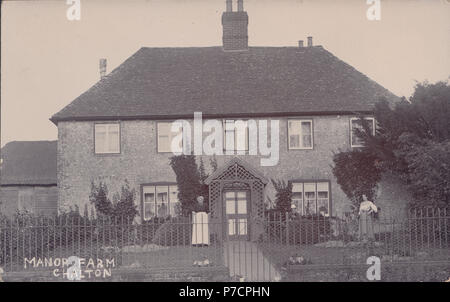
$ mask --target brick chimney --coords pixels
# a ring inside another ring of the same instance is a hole
[[[237,0],[238,8],[237,12],[233,10],[232,0],[226,0],[226,12],[224,12],[222,16],[223,34],[223,49],[226,51],[243,51],[248,50],[248,14],[244,10],[243,4],[243,0]]]

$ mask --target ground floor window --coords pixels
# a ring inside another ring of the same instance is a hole
[[[302,215],[308,215],[319,214],[325,216],[329,216],[330,212],[330,207],[331,203],[330,196],[330,188],[329,181],[293,181],[292,194],[292,199],[294,211]]]
[[[158,185],[145,185],[142,190],[143,196],[143,216],[144,220],[148,220],[154,217],[159,217],[164,218],[170,216],[174,217],[178,215],[179,202],[178,197],[178,188],[176,184],[170,184]]]

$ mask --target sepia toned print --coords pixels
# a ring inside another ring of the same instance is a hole
[[[385,281],[447,281],[450,275],[450,116],[450,41],[448,36],[450,5],[447,1],[352,0],[347,2],[294,0],[134,1],[6,1],[2,3],[2,119],[0,210],[0,281],[184,281],[222,282]],[[213,297],[214,292],[185,288],[178,295]]]

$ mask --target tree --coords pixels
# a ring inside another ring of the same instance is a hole
[[[375,105],[374,113],[377,124],[375,137],[362,119],[363,129],[354,132],[364,143],[364,148],[339,153],[334,156],[334,166],[333,171],[341,187],[350,199],[354,199],[365,191],[370,199],[371,188],[378,181],[382,172],[389,171],[396,175],[403,180],[414,197],[416,204],[450,204],[449,174],[450,164],[449,148],[450,138],[450,87],[448,83],[442,82],[431,84],[424,82],[416,85],[414,93],[408,100],[404,98],[393,106],[383,99]]]
[[[106,184],[101,182],[97,186],[92,180],[91,185],[91,191],[89,199],[92,204],[94,204],[97,213],[101,215],[107,216],[112,216],[113,212],[113,207],[111,202],[108,197],[108,189]]]
[[[288,180],[287,184],[284,180],[277,180],[271,179],[271,181],[276,191],[275,200],[275,205],[274,210],[284,212],[291,212],[292,208],[291,209],[292,201],[292,182]]]
[[[377,157],[363,150],[356,150],[352,151],[336,153],[333,159],[334,163],[333,172],[342,190],[351,201],[353,204],[358,205],[362,200],[362,195],[366,195],[371,200],[373,200],[377,186],[377,184],[381,179],[382,170],[377,164]]]
[[[116,193],[113,197],[113,202],[108,197],[108,189],[105,183],[100,182],[98,186],[92,181],[91,186],[90,202],[94,204],[96,211],[98,215],[112,219],[123,219],[130,222],[133,220],[138,213],[135,203],[135,198],[136,194],[134,189],[130,189],[129,182],[125,179],[125,184],[122,186],[120,194]]]
[[[194,209],[197,196],[202,195],[202,189],[200,175],[198,168],[196,163],[195,156],[191,155],[178,155],[170,158],[170,164],[173,170],[176,175],[176,179],[178,186],[178,198],[181,204],[182,212],[182,216],[188,216]]]

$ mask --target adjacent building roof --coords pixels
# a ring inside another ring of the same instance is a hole
[[[222,47],[182,48],[142,48],[107,76],[51,118],[53,122],[68,120],[137,119],[143,118],[158,119],[192,117],[194,111],[199,111],[208,117],[261,116],[358,112],[370,112],[375,102],[382,96],[394,101],[397,97],[390,92],[320,46],[311,47],[250,47],[248,51],[232,52],[223,51]]]
[[[56,185],[57,181],[57,141],[14,141],[6,144],[1,150],[0,179],[1,185]]]

